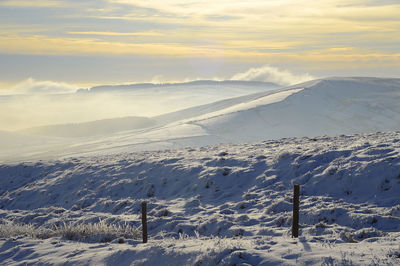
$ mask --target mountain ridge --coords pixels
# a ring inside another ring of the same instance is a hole
[[[139,83],[119,85],[105,85],[95,86],[88,89],[80,89],[77,91],[78,93],[89,92],[104,92],[111,91],[130,90],[139,89],[156,88],[169,87],[176,86],[174,87],[191,86],[199,86],[210,85],[214,86],[219,85],[247,86],[259,86],[276,87],[276,88],[280,87],[278,84],[270,82],[252,81],[230,80],[217,81],[213,80],[197,80],[193,81],[186,82],[168,83]]]

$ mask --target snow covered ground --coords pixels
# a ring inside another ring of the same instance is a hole
[[[39,239],[24,236],[0,239],[0,264],[21,264],[164,265],[278,265],[319,264],[328,265],[400,265],[400,259],[400,142],[400,133],[392,132],[328,137],[288,138],[241,144],[228,144],[172,150],[148,151],[4,164],[0,165],[0,223],[33,224],[37,227],[50,229],[65,222],[76,224],[102,222],[140,227],[140,203],[144,200],[148,201],[149,243],[143,244],[138,239],[125,239],[123,244],[116,239],[107,244],[94,241],[77,242],[58,237]],[[292,186],[296,183],[301,184],[300,223],[300,238],[290,238]]]
[[[49,115],[60,99],[67,100],[66,109],[59,110],[60,117],[74,103],[75,113],[83,113],[81,107],[91,102],[92,112],[109,110],[114,116],[112,103],[120,104],[127,116],[102,117],[106,112],[90,122],[83,116],[72,124],[52,125],[14,132],[2,129],[0,135],[0,264],[21,265],[34,264],[149,265],[287,265],[310,264],[335,265],[400,265],[400,116],[400,79],[356,78],[328,78],[278,89],[271,84],[238,82],[217,82],[203,81],[181,84],[99,87],[73,94],[8,96],[1,96],[0,118],[10,122],[21,106],[14,104],[20,101],[30,107],[47,99],[52,103],[43,109],[31,109],[30,116],[47,110]],[[301,184],[300,238],[294,240],[291,236],[292,184]],[[149,243],[143,244],[138,237],[140,226],[140,203],[148,201]],[[153,114],[131,113],[135,109],[140,110],[151,98],[151,94],[159,96],[148,108]],[[112,104],[94,108],[107,98]],[[159,111],[150,109],[161,104]],[[163,105],[172,101],[171,107]]]

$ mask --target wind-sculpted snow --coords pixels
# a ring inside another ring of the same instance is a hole
[[[0,261],[7,263],[64,262],[87,263],[157,265],[168,263],[179,265],[206,265],[242,263],[257,264],[362,264],[374,262],[378,264],[397,264],[399,260],[397,250],[400,225],[400,134],[395,132],[331,137],[291,138],[244,144],[230,144],[173,150],[132,153],[2,165],[0,169],[0,222],[6,221],[48,227],[66,222],[78,223],[87,222],[125,223],[140,227],[140,203],[147,200],[150,238],[148,245],[129,239],[123,246],[115,242],[105,245],[82,243],[77,254],[73,244],[62,239],[52,240],[41,240],[18,238],[14,241],[5,239],[0,240]],[[292,184],[301,184],[300,224],[300,239],[290,239]],[[41,247],[47,247],[46,253]]]

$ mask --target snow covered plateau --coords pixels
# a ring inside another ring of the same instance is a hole
[[[36,126],[21,131],[0,131],[0,264],[11,265],[257,265],[400,265],[400,79],[356,78],[331,78],[312,81],[285,88],[262,88],[263,84],[219,83],[212,88],[234,89],[216,102],[205,100],[198,105],[192,104],[183,110],[174,110],[147,117],[139,115],[71,124]],[[293,184],[300,184],[300,238],[291,238]],[[142,201],[147,201],[149,238],[148,244],[140,241],[141,220],[140,211]],[[111,90],[100,86],[101,89],[76,92],[86,98]],[[188,86],[197,93],[193,86],[208,87],[209,83],[179,85],[179,93]],[[137,96],[137,88],[133,87],[128,90]],[[124,95],[123,88],[111,88]],[[66,227],[73,228],[74,232],[66,233]],[[252,87],[251,95],[243,93]],[[84,235],[90,230],[91,236]]]

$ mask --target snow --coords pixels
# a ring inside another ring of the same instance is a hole
[[[331,265],[400,265],[400,131],[400,79],[358,78],[330,78],[312,81],[280,89],[263,88],[264,83],[196,82],[188,84],[102,87],[72,95],[49,95],[55,105],[58,99],[97,99],[113,95],[131,102],[133,94],[138,100],[151,98],[150,92],[169,97],[155,100],[154,105],[175,99],[173,106],[162,107],[174,112],[162,112],[150,117],[121,117],[85,123],[54,125],[18,132],[0,131],[0,265],[44,264],[69,265],[296,265],[306,264]],[[291,238],[292,191],[294,184],[300,184],[300,238]],[[149,242],[145,244],[131,236],[141,229],[140,211],[143,200],[148,203]],[[104,235],[78,238],[91,225],[106,232],[112,230],[113,241],[104,243]],[[56,233],[66,225],[76,232],[74,240]],[[116,235],[116,227],[134,231],[125,239]],[[8,96],[0,99],[5,108],[20,96]],[[186,101],[187,109],[177,110],[180,101]],[[224,91],[215,98],[218,102],[210,102],[211,94]],[[205,92],[204,98],[194,96]]]
[[[400,132],[350,135],[294,138],[239,144],[227,144],[171,150],[148,151],[4,164],[0,166],[0,224],[9,221],[48,228],[61,223],[90,223],[100,221],[115,224],[120,223],[140,227],[140,206],[142,201],[148,201],[149,241],[146,245],[137,239],[126,239],[121,245],[117,240],[107,243],[70,241],[59,237],[40,239],[26,237],[0,238],[0,261],[4,264],[22,264],[163,265],[225,265],[328,264],[375,264],[396,265],[400,263],[398,238],[400,234]],[[296,183],[301,185],[300,222],[300,238],[290,238],[292,186]]]
[[[3,262],[7,264],[35,264],[72,265],[80,264],[91,265],[235,265],[289,265],[308,264],[331,265],[350,265],[354,264],[365,265],[396,265],[396,260],[390,257],[382,257],[382,253],[396,246],[394,242],[379,243],[379,250],[377,243],[363,242],[363,252],[354,244],[343,244],[339,245],[332,243],[315,242],[307,243],[305,238],[297,240],[279,237],[266,237],[261,239],[247,240],[241,239],[211,238],[189,239],[178,241],[173,241],[168,239],[156,240],[150,244],[141,244],[137,241],[132,241],[122,244],[111,243],[99,244],[62,242],[58,240],[37,240],[29,239],[24,241],[20,239],[5,241],[2,248],[7,250],[12,257]]]
[[[106,135],[122,131],[140,129],[150,127],[154,125],[155,121],[145,117],[134,117],[130,116],[130,117],[107,119],[83,123],[69,124],[54,125],[37,127],[30,128],[19,131],[25,134],[32,135],[46,136],[63,137],[68,137],[72,138],[79,137],[83,137],[99,135]]]
[[[83,90],[76,93],[50,94],[38,93],[32,93],[21,95],[0,95],[0,120],[1,130],[15,131],[33,127],[53,125],[90,122],[92,121],[133,116],[145,117],[156,116],[200,105],[208,104],[213,102],[279,88],[276,84],[261,82],[241,82],[225,81],[221,82],[207,81],[172,84],[140,84],[120,86],[106,86],[93,88],[89,91]]]
[[[334,136],[342,134],[371,133],[381,131],[395,131],[400,129],[400,79],[366,78],[328,78],[308,82],[281,89],[275,89],[259,87],[255,83],[247,86],[240,84],[235,86],[223,83],[215,85],[209,89],[209,94],[205,93],[209,102],[211,95],[220,89],[225,93],[217,95],[224,100],[201,105],[205,102],[195,95],[203,92],[208,85],[200,83],[196,85],[179,85],[172,92],[168,92],[172,85],[150,88],[148,98],[157,88],[161,93],[155,102],[164,107],[166,99],[174,105],[187,102],[190,108],[169,113],[163,113],[148,119],[149,123],[141,127],[120,125],[118,121],[125,121],[121,118],[112,119],[74,125],[44,127],[54,131],[42,135],[52,135],[54,138],[41,138],[39,144],[36,140],[21,146],[9,141],[4,141],[0,153],[0,161],[9,162],[44,159],[52,159],[85,155],[110,154],[131,151],[140,151],[202,146],[223,143],[238,143],[286,137],[318,136],[325,135]],[[116,91],[117,95],[145,94],[145,89],[135,87],[127,92]],[[97,135],[87,133],[88,125],[96,125]],[[90,100],[91,95],[103,95],[103,92],[94,93],[88,92],[82,94]],[[85,132],[84,137],[62,138],[59,136],[80,136],[75,132]],[[240,97],[226,99],[227,95],[241,94]],[[110,130],[106,126],[111,124],[119,125]],[[25,129],[24,134],[32,132],[38,131]],[[259,92],[243,95],[248,88],[250,92]],[[198,99],[198,106],[193,105]],[[57,137],[54,132],[61,132]],[[187,88],[188,94],[183,96]],[[162,101],[162,95],[167,97]],[[144,99],[139,97],[137,101]]]
[[[269,93],[271,94],[246,102],[242,102],[238,104],[230,106],[224,109],[218,111],[212,112],[202,116],[193,118],[190,120],[203,120],[212,118],[229,114],[248,110],[262,106],[271,104],[276,103],[282,101],[292,94],[299,92],[303,89],[301,88],[299,89],[294,89]]]

